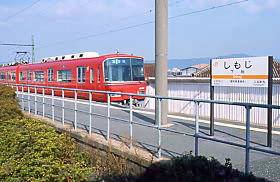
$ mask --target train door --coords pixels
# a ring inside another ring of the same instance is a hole
[[[95,84],[95,90],[102,90],[101,81],[101,68],[99,65],[97,68],[96,66],[95,73],[96,71],[95,76],[94,82],[95,80],[94,86]],[[94,99],[100,101],[105,101],[104,98],[104,94],[100,93],[95,93],[94,95]]]
[[[97,75],[97,89],[100,90],[101,90],[101,69],[99,66],[97,72],[98,72]]]
[[[96,84],[95,86],[96,83],[94,73],[95,73],[94,68],[91,68],[90,71],[90,89],[95,90],[96,90]]]
[[[88,89],[86,88],[85,79],[85,66],[78,66],[77,69],[77,88],[80,89]],[[88,98],[88,93],[86,92],[82,92],[78,91],[78,97],[80,98],[84,98],[84,99]]]

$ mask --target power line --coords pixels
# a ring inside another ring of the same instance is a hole
[[[118,20],[114,20],[114,22],[110,23],[102,24],[95,27],[93,28],[101,28],[109,25],[113,25],[116,24],[116,21],[118,22],[133,18],[140,16],[146,15],[154,12],[156,10],[154,9],[149,9],[145,11],[144,11],[141,13],[136,14],[129,16],[118,19]],[[175,2],[167,4],[169,5],[167,6],[172,6],[178,4],[179,4],[184,1],[187,1],[185,0],[176,0]],[[61,43],[67,42],[70,40],[67,40],[65,41],[58,42]],[[100,35],[103,35],[103,33],[100,33]],[[88,0],[88,2],[86,4],[90,2]],[[57,3],[58,0],[56,0]],[[135,27],[130,27],[133,28]],[[116,30],[119,31],[121,30]],[[99,35],[98,33],[97,35]],[[85,37],[87,37],[86,35]],[[45,47],[44,45],[43,47]]]
[[[220,8],[233,5],[243,3],[248,1],[250,0],[241,0],[243,1],[239,1],[225,4],[217,6],[215,6],[201,10],[190,12],[191,13],[186,13],[178,15],[171,17],[168,18],[170,19],[178,18],[180,17],[194,14],[203,12],[211,10]]]
[[[40,14],[43,15],[49,12],[50,11],[46,11],[48,10],[53,6],[55,6],[58,2],[60,0],[55,0],[54,2],[49,5],[49,6],[45,8],[40,11]]]
[[[30,5],[22,9],[14,14],[13,14],[9,16],[5,19],[2,21],[5,22],[14,17],[21,13],[22,13],[30,8],[39,2],[41,0],[36,0],[38,1],[35,1]]]
[[[34,45],[22,44],[15,44],[3,43],[5,44],[0,44],[0,45],[5,46],[32,46]]]
[[[139,24],[129,26],[121,28],[108,31],[94,34],[89,35],[80,37],[75,39],[69,40],[67,40],[44,46],[39,46],[39,50],[41,48],[44,48],[71,41],[76,41],[84,39],[86,39],[103,35],[107,34],[121,31],[130,29],[139,27],[150,24],[155,23],[155,21],[153,20],[151,21]],[[250,0],[240,0],[242,1],[238,1],[221,5],[217,6],[215,6],[208,8],[191,12],[177,15],[176,16],[172,16],[168,18],[169,21],[173,19],[181,17],[190,15],[204,12],[209,11],[216,9],[217,9],[234,5],[243,3],[248,1]]]

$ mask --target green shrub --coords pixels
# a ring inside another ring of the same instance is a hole
[[[225,165],[220,164],[217,160],[213,158],[207,159],[206,157],[202,156],[195,157],[191,155],[185,155],[181,157],[177,157],[173,159],[169,162],[157,163],[150,166],[142,176],[138,177],[137,181],[142,181],[165,182],[163,181],[172,182],[202,182],[206,181],[211,182],[246,182],[267,181],[264,179],[256,178],[253,174],[248,175],[248,176],[241,172],[236,169],[232,169],[232,166],[228,158]]]
[[[65,134],[57,134],[54,129],[44,123],[37,121],[33,119],[25,118],[21,120],[17,119],[0,122],[0,181],[86,181],[88,176],[95,170],[89,162],[89,155],[84,152],[78,152],[75,141]]]
[[[16,118],[20,119],[23,115],[19,106],[19,101],[16,97],[15,90],[12,88],[4,85],[0,85],[0,120],[7,120]]]

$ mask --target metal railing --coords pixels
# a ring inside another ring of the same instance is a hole
[[[260,108],[265,108],[280,109],[280,106],[248,103],[233,102],[219,101],[173,97],[156,96],[139,94],[134,94],[117,92],[103,91],[76,89],[69,88],[51,87],[31,85],[13,84],[8,84],[16,88],[16,93],[18,98],[21,99],[22,108],[24,111],[24,100],[28,102],[28,113],[31,113],[31,109],[30,88],[34,88],[34,96],[35,114],[37,114],[37,104],[41,103],[43,107],[43,111],[42,116],[45,117],[45,105],[51,105],[52,119],[54,122],[54,108],[58,107],[62,109],[62,123],[64,126],[65,114],[65,109],[69,110],[74,111],[74,129],[77,129],[77,112],[87,113],[89,116],[89,136],[92,132],[92,116],[97,116],[107,118],[107,124],[106,139],[109,143],[110,135],[110,129],[111,119],[123,121],[127,122],[129,125],[129,134],[130,142],[129,146],[131,150],[133,147],[132,141],[133,135],[133,124],[139,125],[156,129],[158,132],[158,152],[157,150],[159,160],[161,157],[162,150],[161,141],[161,132],[164,131],[191,136],[195,138],[195,156],[199,156],[199,138],[211,141],[234,146],[240,147],[245,149],[245,173],[248,174],[250,173],[250,150],[253,150],[270,154],[280,155],[280,152],[273,151],[250,146],[250,112],[253,107]],[[163,99],[186,101],[195,102],[195,133],[191,133],[165,128],[161,126],[161,115],[158,116],[159,120],[157,126],[149,124],[133,121],[133,113],[132,100],[133,96],[147,97],[156,99],[156,102],[158,102],[159,113],[161,113],[161,103]],[[241,144],[232,142],[213,138],[213,137],[204,136],[199,134],[199,103],[210,103],[232,105],[237,105],[246,108],[246,144]],[[124,119],[120,118],[112,117],[110,112],[111,110],[111,104],[110,99],[112,94],[125,95],[129,96],[130,100],[129,105],[129,120]],[[92,112],[92,93],[98,93],[107,94],[107,115],[104,115]],[[89,93],[89,111],[79,110],[77,108],[77,91],[85,92]],[[65,107],[65,95],[64,97],[65,90],[74,92],[74,108]],[[54,101],[54,90],[61,90],[62,94],[62,106],[55,106]],[[51,104],[45,103],[45,89],[51,89]],[[42,90],[43,101],[41,102],[37,100],[37,88],[41,88]],[[27,92],[28,100],[24,99],[24,88],[27,88]],[[18,87],[21,87],[21,98],[19,96],[19,91]]]

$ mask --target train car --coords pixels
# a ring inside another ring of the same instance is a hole
[[[96,53],[92,52],[83,53],[46,58],[42,59],[41,63],[27,64],[22,64],[11,66],[0,67],[0,82],[5,83],[13,83],[29,85],[34,85],[54,87],[75,88],[80,89],[117,92],[141,94],[145,94],[146,86],[145,73],[143,61],[142,57],[125,54],[113,54],[100,56]],[[115,94],[111,94],[111,101],[122,102],[129,100],[129,96]],[[107,95],[100,93],[93,93],[92,96],[93,100],[100,101],[107,101]],[[89,99],[89,92],[78,92],[78,98]],[[74,97],[74,92],[65,90],[65,97]],[[62,91],[58,89],[54,89],[54,94],[59,96],[62,95]],[[132,99],[138,100],[142,100],[145,98],[136,96]],[[51,89],[45,89],[45,94],[51,94]],[[43,89],[39,88],[36,91],[41,94]],[[30,92],[34,92],[34,88],[31,88]]]

